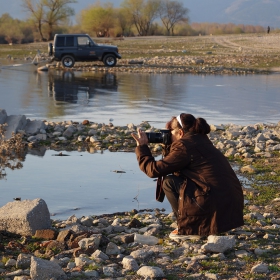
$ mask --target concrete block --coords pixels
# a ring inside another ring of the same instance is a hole
[[[8,128],[7,126],[5,134],[6,139],[12,138],[11,137],[13,132],[16,133],[19,131],[17,130],[23,130],[26,125],[27,121],[25,116],[23,115],[11,115],[6,118],[6,123],[8,124]]]
[[[4,109],[0,109],[0,124],[4,124],[6,120],[7,116],[7,114],[5,110]]]
[[[0,230],[3,230],[25,236],[31,236],[35,234],[36,230],[45,229],[51,228],[51,224],[50,215],[48,208],[44,200],[39,198],[32,200],[27,200],[10,202],[0,208]]]

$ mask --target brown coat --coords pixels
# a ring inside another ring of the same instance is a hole
[[[220,233],[244,225],[243,216],[244,199],[241,185],[235,173],[231,167],[228,161],[220,151],[215,148],[207,136],[200,134],[186,133],[181,139],[172,143],[170,152],[163,160],[155,161],[147,145],[137,146],[136,151],[137,159],[139,163],[140,169],[150,177],[154,178],[171,174],[180,175],[186,177],[188,181],[186,188],[185,195],[187,194],[183,202],[179,200],[179,215],[178,220],[179,234],[192,234],[207,235]]]

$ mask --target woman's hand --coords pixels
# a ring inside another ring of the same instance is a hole
[[[136,140],[137,144],[137,146],[143,145],[147,145],[149,143],[146,133],[142,131],[142,130],[138,128],[138,135],[134,133],[131,134],[132,137]]]

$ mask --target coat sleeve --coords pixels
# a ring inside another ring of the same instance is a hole
[[[183,169],[187,167],[190,162],[190,158],[187,152],[184,144],[180,141],[175,141],[171,146],[170,152],[164,159],[156,161],[152,155],[150,150],[148,146],[146,145],[137,146],[135,150],[140,169],[148,176],[152,178],[163,176],[170,174],[174,172],[178,172]]]

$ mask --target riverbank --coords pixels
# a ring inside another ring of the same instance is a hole
[[[161,209],[147,209],[143,212],[130,209],[126,212],[97,216],[93,214],[86,217],[71,216],[66,220],[52,220],[53,227],[50,231],[38,233],[36,238],[17,236],[1,231],[1,254],[0,271],[3,279],[29,279],[30,275],[34,275],[34,267],[40,264],[40,260],[52,260],[43,264],[51,271],[54,263],[58,264],[57,271],[60,275],[57,279],[146,279],[150,278],[167,279],[280,279],[280,241],[279,230],[280,226],[279,199],[280,163],[280,123],[274,124],[259,123],[245,126],[231,124],[217,126],[211,125],[210,139],[217,148],[222,151],[232,164],[237,173],[242,174],[242,183],[246,204],[244,214],[245,226],[220,235],[221,240],[204,239],[198,240],[172,240],[169,236],[170,231],[176,226],[173,215]],[[96,123],[85,120],[81,123],[72,121],[58,122],[44,121],[44,126],[38,132],[31,135],[21,129],[21,137],[16,139],[26,148],[38,150],[41,146],[59,151],[82,150],[91,152],[104,150],[124,152],[133,152],[135,144],[130,135],[138,126],[147,131],[158,132],[146,122],[137,125],[131,124],[121,127],[112,124]],[[155,236],[158,244],[148,245],[136,241],[135,234],[144,234],[144,237]],[[152,144],[151,148],[154,154],[161,154],[161,144]],[[209,242],[214,243],[214,249],[209,249]],[[217,245],[221,242],[224,244],[223,249]],[[15,143],[12,137],[10,145]],[[93,249],[91,244],[95,244]]]
[[[159,36],[143,37],[130,37],[119,40],[116,38],[93,38],[97,43],[101,43],[117,45],[122,56],[116,67],[110,68],[104,67],[102,63],[77,63],[74,68],[68,71],[108,71],[115,72],[119,71],[126,72],[165,73],[196,73],[201,74],[205,73],[214,74],[264,74],[280,72],[280,47],[279,45],[280,33],[272,33],[270,34],[248,34],[204,36],[172,37]],[[47,47],[47,43],[35,43],[26,45],[1,45],[0,63],[4,64],[4,60],[9,59],[5,63],[31,63],[39,48],[43,57],[42,65],[48,63]],[[53,62],[50,67],[57,68],[62,67]]]

